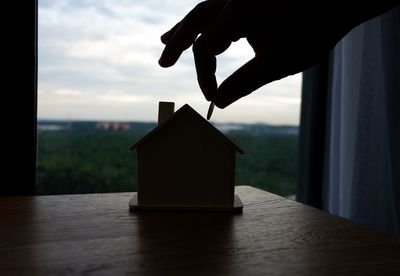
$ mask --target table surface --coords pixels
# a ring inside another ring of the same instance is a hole
[[[220,213],[158,211],[129,212],[128,203],[132,193],[124,193],[0,198],[0,275],[89,274],[203,275],[400,275],[400,241],[369,228],[288,199],[247,186],[236,187],[236,193],[242,198],[244,205],[243,214]]]

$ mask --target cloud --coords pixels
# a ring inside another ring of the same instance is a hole
[[[159,100],[175,101],[177,106],[189,103],[200,112],[206,112],[209,103],[204,99],[198,87],[191,49],[185,51],[175,66],[167,69],[159,67],[157,62],[163,48],[159,38],[161,34],[169,29],[200,1],[188,0],[61,0],[56,1],[39,0],[39,117],[56,118],[73,114],[74,118],[89,119],[123,118],[133,120],[152,120]],[[215,120],[224,121],[252,121],[297,123],[298,119],[301,76],[297,75],[267,85],[224,110],[216,113]],[[244,39],[232,45],[228,51],[218,57],[217,79],[220,82],[254,55]]]
[[[56,90],[55,90],[54,94],[60,96],[72,96],[74,97],[83,95],[81,94],[83,93],[79,90],[69,89],[58,89]]]

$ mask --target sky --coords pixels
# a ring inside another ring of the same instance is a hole
[[[38,71],[38,119],[136,121],[157,121],[158,101],[174,101],[176,109],[186,103],[192,106],[196,111],[205,116],[209,105],[198,87],[191,49],[186,50],[176,64],[169,68],[161,68],[157,63],[163,48],[159,37],[177,23],[200,1],[183,0],[39,0]],[[212,118],[213,122],[259,123],[299,125],[301,73],[268,84],[224,109],[215,108]],[[229,50],[218,56],[217,75],[218,83],[254,56],[253,51],[244,38],[233,44]]]

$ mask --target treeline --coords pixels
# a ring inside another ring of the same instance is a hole
[[[228,137],[236,143],[245,151],[245,155],[239,155],[237,159],[236,172],[236,185],[249,185],[284,196],[295,194],[296,190],[297,171],[298,163],[298,136],[293,135],[273,134],[254,134],[244,131],[236,131],[228,134]]]
[[[131,130],[122,132],[93,130],[89,131],[67,130],[63,131],[41,131],[38,135],[38,163],[37,172],[38,194],[58,194],[89,193],[136,191],[137,187],[136,170],[137,161],[135,153],[129,151],[130,145],[143,137],[145,133]],[[295,184],[297,173],[297,136],[291,135],[259,133],[255,134],[248,131],[230,131],[227,136],[240,146],[245,151],[244,155],[238,156],[237,161],[236,185],[250,185],[282,195],[287,195],[295,193]]]

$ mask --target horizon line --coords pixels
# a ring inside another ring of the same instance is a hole
[[[126,120],[98,119],[60,119],[38,118],[37,120],[38,124],[40,121],[69,122],[108,122],[129,123],[146,123],[157,124],[156,120],[152,121],[142,120]],[[242,125],[261,125],[278,126],[299,127],[299,125],[286,123],[288,124],[280,124],[261,122],[223,122],[209,121],[213,124],[221,124]]]

